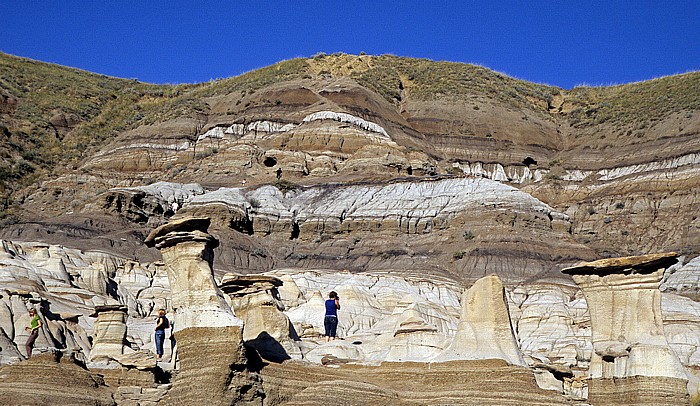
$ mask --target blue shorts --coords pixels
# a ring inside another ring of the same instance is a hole
[[[325,336],[332,337],[336,337],[336,334],[338,321],[337,317],[333,316],[325,316],[324,321],[325,332]]]

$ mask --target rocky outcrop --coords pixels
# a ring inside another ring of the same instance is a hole
[[[511,320],[506,301],[504,287],[499,277],[495,275],[491,275],[478,280],[475,284],[465,291],[462,297],[462,309],[459,322],[454,340],[446,350],[433,360],[435,361],[460,360],[497,359],[503,359],[510,364],[520,366],[527,366],[519,348],[511,324]]]
[[[452,281],[444,279],[439,283],[432,282],[423,275],[405,279],[393,273],[373,273],[355,274],[348,272],[331,272],[327,271],[297,272],[290,270],[279,270],[273,274],[292,279],[285,281],[286,290],[280,291],[282,302],[298,299],[298,290],[306,300],[303,304],[288,309],[286,313],[301,336],[305,337],[303,350],[305,358],[314,362],[320,362],[325,355],[362,362],[397,361],[424,361],[433,358],[448,345],[456,329],[459,310],[459,297],[461,289]],[[324,296],[334,289],[341,298],[341,310],[339,316],[338,335],[344,339],[325,343],[318,339],[324,331],[323,319],[325,311]],[[287,291],[294,295],[287,300]]]
[[[234,315],[214,281],[212,265],[213,259],[213,249],[219,242],[207,232],[210,221],[208,218],[183,218],[171,222],[156,229],[147,237],[146,244],[158,248],[162,254],[170,283],[175,322],[174,335],[177,341],[180,371],[164,401],[168,404],[175,404],[204,402],[210,404],[242,404],[246,401],[256,401],[261,395],[251,388],[256,385],[255,378],[246,372],[246,360],[242,345],[242,321]]]
[[[458,273],[470,281],[491,273],[496,273],[506,280],[519,279],[542,272],[551,271],[547,257],[570,258],[589,258],[590,252],[582,246],[573,242],[569,234],[570,224],[568,217],[513,187],[483,178],[438,179],[415,182],[394,182],[386,184],[301,188],[285,193],[271,185],[252,190],[240,188],[225,188],[193,197],[182,210],[193,215],[209,215],[215,218],[219,226],[252,236],[261,246],[247,254],[239,250],[229,254],[223,246],[222,256],[231,261],[220,266],[238,269],[270,267],[271,262],[286,266],[322,268],[326,266],[343,266],[349,269],[381,269],[399,266],[409,269],[435,268],[438,263],[451,263]],[[506,253],[497,247],[505,237],[511,249]],[[534,230],[541,235],[541,241],[523,237]],[[269,235],[276,240],[267,248],[266,240],[257,238]],[[445,242],[438,248],[427,242],[435,239]],[[499,230],[503,225],[515,231],[503,235]]]
[[[175,313],[175,332],[188,328],[208,327],[242,327],[242,322],[234,315],[214,281],[212,266],[213,260],[213,248],[219,244],[216,238],[206,233],[210,220],[206,218],[181,218],[155,229],[145,240],[146,245],[156,247],[161,251],[170,283],[172,306]]]
[[[170,216],[174,214],[171,209],[172,204],[176,203],[181,206],[184,202],[188,201],[194,196],[205,193],[200,184],[175,184],[167,182],[157,182],[157,183],[141,187],[123,188],[113,188],[101,196],[98,202],[88,205],[84,210],[101,210],[120,215],[134,222],[143,223],[152,222],[165,215]]]
[[[658,397],[657,404],[679,404],[679,399],[687,402],[687,374],[677,356],[670,347],[665,336],[661,313],[661,293],[658,288],[665,268],[675,263],[677,254],[670,253],[600,260],[567,268],[562,271],[570,274],[581,288],[588,302],[591,321],[593,351],[589,372],[592,380],[589,386],[589,400],[594,404],[602,404],[613,399],[620,400],[615,393],[625,394],[633,391],[626,386],[636,386],[638,381],[628,384],[625,378],[638,376],[650,378],[659,377],[668,384],[658,388],[652,379],[642,380],[652,385],[643,394],[653,391]],[[640,404],[648,401],[634,398],[628,404]],[[663,389],[673,390],[667,394]],[[598,385],[598,380],[605,381]]]
[[[291,359],[301,359],[302,355],[298,343],[299,339],[289,319],[283,312],[285,306],[280,302],[278,288],[284,283],[279,279],[271,276],[255,275],[243,275],[225,274],[220,285],[222,291],[230,296],[232,307],[236,315],[243,320],[243,339],[247,346],[254,348],[263,359],[279,362]]]
[[[389,139],[389,135],[387,134],[386,130],[377,124],[346,113],[341,113],[330,111],[320,111],[307,116],[303,120],[303,122],[309,122],[317,120],[333,120],[354,125],[368,131],[379,134]]]
[[[673,292],[691,298],[696,302],[700,301],[700,257],[696,257],[684,264],[680,263],[669,267],[659,288],[664,292]]]
[[[259,378],[246,370],[247,361],[242,345],[242,331],[240,327],[229,326],[213,328],[200,327],[181,330],[176,333],[180,368],[173,380],[173,385],[163,399],[164,404],[171,405],[203,403],[213,405],[259,405],[264,396],[260,388]]]
[[[610,404],[623,405],[658,406],[684,406],[690,404],[684,380],[665,377],[651,377],[638,375],[619,379],[592,379],[588,381],[588,400],[591,405],[606,405]]]
[[[407,362],[401,363],[384,363],[379,366],[344,365],[338,368],[333,368],[295,363],[280,365],[270,364],[261,371],[266,394],[265,404],[296,405],[313,405],[325,402],[348,405],[386,404],[399,405],[435,405],[456,404],[491,405],[563,405],[568,403],[559,393],[538,388],[530,370],[508,364],[501,360],[483,360],[479,361],[456,361],[432,364]]]
[[[278,269],[263,275],[240,276],[236,291],[253,293],[285,282],[276,288],[280,296],[274,311],[278,312],[280,301],[301,341],[295,341],[306,361],[319,364],[368,363],[430,360],[445,350],[455,338],[460,323],[462,284],[446,274],[401,270],[366,272],[296,269]],[[0,295],[0,325],[9,337],[5,342],[0,335],[0,363],[18,362],[20,357],[17,347],[22,348],[26,337],[14,332],[24,329],[27,306],[42,306],[46,330],[42,333],[35,349],[38,354],[50,347],[79,348],[88,357],[91,345],[87,335],[94,333],[92,319],[87,317],[96,307],[115,299],[128,308],[126,341],[129,347],[152,351],[153,309],[164,308],[171,312],[170,288],[164,263],[144,264],[98,252],[85,252],[46,244],[5,242],[0,261],[0,275],[4,282]],[[528,366],[534,369],[538,386],[566,393],[569,398],[584,400],[588,388],[586,379],[592,355],[590,319],[586,302],[581,292],[571,281],[544,277],[513,286],[505,284],[505,296],[520,350]],[[690,299],[676,294],[684,290],[671,288],[681,269],[692,269],[692,260],[667,269],[661,303],[664,331],[668,344],[690,375],[689,390],[696,394],[698,381],[692,374],[699,364],[700,307]],[[123,399],[144,395],[132,387],[150,388],[157,377],[150,369],[138,370],[143,360],[120,360],[110,369],[89,363],[90,368],[101,374],[111,387],[124,387]],[[326,344],[319,335],[323,333],[323,299],[331,289],[341,295],[339,340]],[[181,363],[174,380],[187,375]],[[194,354],[203,344],[191,343],[191,350]],[[190,364],[204,367],[203,360],[193,359]],[[65,271],[71,276],[67,286],[63,276]],[[207,382],[207,377],[201,376],[192,382]],[[64,269],[53,264],[64,263]],[[77,282],[86,288],[75,287]]]
[[[124,354],[126,341],[127,327],[126,323],[128,307],[120,305],[105,305],[103,306],[97,306],[92,316],[98,318],[94,324],[94,333],[93,346],[90,355],[90,360],[95,361],[101,359],[106,359],[117,358]]]
[[[453,168],[458,168],[467,175],[483,177],[493,180],[503,182],[509,182],[515,184],[523,184],[533,182],[538,182],[542,181],[549,171],[545,169],[531,168],[527,165],[514,165],[504,166],[498,163],[470,162],[458,162],[453,164]]]
[[[19,364],[0,367],[0,404],[11,405],[37,405],[48,404],[113,406],[114,402],[112,395],[112,389],[105,386],[104,380],[98,375],[90,372],[69,353],[65,355],[59,351],[43,353]]]

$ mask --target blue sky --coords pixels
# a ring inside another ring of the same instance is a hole
[[[283,1],[149,1],[0,0],[0,51],[20,56],[79,68],[98,73],[156,83],[192,83],[233,76],[286,59],[311,56],[319,52],[389,54],[479,64],[517,78],[569,88],[582,84],[597,85],[625,83],[700,69],[700,1],[673,0],[669,1],[496,1]]]

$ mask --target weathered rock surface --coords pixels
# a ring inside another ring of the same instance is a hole
[[[443,352],[455,338],[460,322],[464,288],[461,283],[443,275],[427,272],[407,274],[400,270],[364,273],[325,270],[279,269],[265,275],[240,277],[252,281],[236,290],[251,293],[269,288],[282,281],[283,285],[277,287],[284,314],[291,322],[301,341],[295,341],[306,361],[316,363],[332,357],[345,363],[372,363],[392,361],[426,361]],[[128,307],[127,342],[129,347],[152,351],[153,309],[164,307],[171,313],[170,287],[162,264],[143,264],[102,253],[84,252],[54,246],[6,242],[0,272],[8,283],[0,292],[1,325],[8,338],[2,345],[3,363],[18,362],[19,356],[8,356],[22,347],[26,337],[12,332],[23,329],[29,300],[44,303],[43,319],[47,330],[37,343],[36,352],[42,352],[48,347],[81,348],[86,357],[90,355],[91,346],[88,336],[95,329],[89,316],[97,304],[116,300]],[[505,285],[505,295],[518,346],[528,366],[535,369],[538,385],[566,393],[571,398],[583,399],[588,386],[579,387],[578,377],[587,377],[593,351],[588,307],[580,290],[570,281],[554,281],[544,277],[516,285]],[[693,375],[700,364],[699,351],[700,307],[690,299],[668,292],[661,294],[661,312],[666,340],[691,378],[688,387],[691,393],[697,393],[697,378]],[[343,339],[326,344],[319,335],[323,332],[323,301],[329,290],[336,290],[341,296],[339,335]],[[80,279],[77,264],[89,264],[97,259],[106,266],[104,285],[120,284],[105,295],[101,284],[93,285],[99,292],[73,286]],[[127,387],[154,380],[154,375],[123,375],[120,368],[104,377]],[[62,259],[69,275],[77,275],[68,281],[70,288],[54,283],[42,284],[43,278],[60,280],[61,270],[52,268],[46,256]],[[694,261],[666,273],[666,281]],[[215,338],[210,331],[195,336]],[[202,345],[191,344],[193,355]],[[166,339],[166,358],[170,342]],[[180,348],[186,343],[177,340]],[[191,362],[205,362],[194,358]]]
[[[663,377],[632,376],[620,380],[606,379],[592,379],[588,381],[589,404],[594,405],[614,404],[619,405],[677,406],[690,404],[686,389],[686,381],[682,379]]]
[[[161,251],[170,282],[173,308],[175,312],[175,324],[172,333],[177,341],[180,370],[171,390],[165,395],[164,402],[168,404],[193,403],[201,402],[225,405],[249,402],[259,403],[262,394],[252,388],[257,387],[255,377],[247,372],[246,360],[243,347],[243,322],[235,316],[215,283],[212,266],[213,260],[213,249],[219,242],[207,232],[210,219],[189,217],[172,221],[152,231],[144,242],[148,245],[156,247]]]
[[[438,178],[417,182],[402,181],[376,185],[332,186],[301,188],[285,193],[272,185],[251,190],[244,188],[224,188],[191,196],[181,201],[181,215],[211,217],[219,235],[229,235],[219,252],[215,265],[243,273],[283,266],[312,268],[343,267],[356,270],[404,268],[417,270],[429,268],[452,273],[471,282],[490,273],[496,273],[508,281],[519,280],[543,272],[554,272],[551,260],[557,258],[566,264],[575,259],[589,259],[592,253],[571,238],[568,217],[515,188],[491,180],[478,178]],[[167,201],[159,196],[176,186],[169,183],[163,193],[144,190],[158,207],[167,207]],[[497,228],[505,225],[511,230],[507,236],[498,233]],[[498,246],[506,239],[511,250],[504,251]],[[443,242],[438,250],[433,243],[437,240]],[[529,238],[532,232],[540,237],[536,240]]]
[[[689,260],[665,271],[661,294],[652,294],[654,340],[664,341],[690,375],[689,391],[698,392],[698,255],[700,251],[700,170],[699,74],[692,73],[627,85],[566,90],[519,81],[475,66],[399,58],[339,55],[289,61],[242,76],[201,86],[165,87],[108,79],[0,55],[0,71],[16,86],[0,89],[0,134],[4,176],[0,180],[3,205],[0,224],[0,348],[0,364],[15,363],[21,359],[28,307],[37,307],[44,324],[36,346],[37,354],[54,348],[79,349],[78,358],[90,357],[93,320],[86,316],[97,306],[118,303],[129,308],[123,349],[152,349],[153,309],[180,309],[190,299],[194,316],[175,320],[176,329],[207,324],[199,305],[224,315],[224,331],[236,323],[215,284],[224,273],[268,273],[282,280],[279,301],[302,341],[295,341],[306,360],[344,368],[351,364],[433,359],[451,345],[460,324],[461,292],[479,279],[494,272],[504,281],[511,321],[523,359],[535,371],[538,384],[582,401],[586,396],[586,376],[597,364],[596,310],[559,270],[581,260],[676,250]],[[339,377],[336,382],[294,390],[295,402],[315,402],[326,387],[345,387],[344,399],[408,400],[400,388]],[[211,231],[222,244],[211,261],[213,239],[199,230],[159,229],[173,238],[159,240],[169,262],[190,255],[188,270],[160,263],[158,253],[141,244],[148,230],[187,216],[212,218]],[[135,367],[143,361],[119,358],[133,367],[124,378],[117,367],[110,382],[121,382],[114,399],[126,403],[160,400],[167,388],[144,388],[149,374]],[[341,340],[326,345],[319,338],[323,299],[330,289],[342,293]],[[673,400],[682,379],[634,376],[620,385],[619,401],[644,402],[653,378]],[[83,90],[65,92],[49,109],[34,102],[55,87],[51,68]],[[249,377],[218,364],[207,376],[222,374],[236,382],[224,398],[229,402],[251,385]],[[284,337],[279,303],[255,292],[242,307],[262,308],[274,302],[280,340]],[[169,281],[167,275],[206,269],[206,280]],[[613,393],[598,381],[592,383],[594,403],[609,402]],[[188,297],[181,285],[185,281],[208,286],[202,297]],[[207,331],[191,337],[209,336],[228,349],[236,342]],[[192,242],[181,254],[166,254],[168,243]],[[643,296],[625,299],[629,308],[650,304]],[[237,352],[230,361],[239,369],[243,360]],[[203,359],[189,358],[189,365],[203,365]],[[169,210],[172,202],[182,207],[176,214]],[[227,385],[216,380],[216,392]]]
[[[262,370],[263,383],[266,392],[265,405],[314,405],[331,399],[335,403],[349,405],[379,404],[420,405],[460,404],[467,405],[549,405],[568,404],[563,396],[555,392],[543,390],[537,387],[532,374],[528,369],[511,365],[501,360],[485,360],[481,361],[455,361],[431,364],[406,362],[402,363],[384,363],[380,366],[343,365],[339,369],[294,363],[268,366]]]
[[[687,401],[686,390],[688,375],[677,356],[670,347],[665,336],[661,311],[661,294],[659,287],[665,268],[676,262],[677,253],[669,253],[599,260],[564,269],[565,273],[571,274],[584,293],[590,311],[593,350],[589,372],[591,379],[588,393],[592,402],[599,403],[622,397],[622,402],[631,404],[650,403],[682,404]],[[637,379],[627,382],[630,377],[643,377],[655,379]],[[659,381],[662,385],[656,385],[657,377]]]
[[[685,264],[679,263],[674,266],[670,266],[668,271],[665,275],[660,287],[663,292],[674,292],[688,297],[692,299],[696,302],[700,301],[700,257],[696,257]]]
[[[94,336],[92,349],[90,355],[91,360],[118,358],[124,354],[126,341],[127,327],[126,321],[127,315],[127,307],[120,305],[105,305],[95,307],[95,312],[92,316],[98,318],[94,324]]]
[[[501,359],[513,365],[526,366],[526,365],[515,338],[501,280],[495,275],[490,275],[479,280],[462,295],[462,308],[456,333],[453,341],[447,349],[437,357],[434,361],[489,359]]]
[[[664,267],[676,262],[676,253],[670,253],[602,260],[581,264],[574,267],[564,269],[563,272],[570,274],[581,288],[589,305],[592,331],[593,354],[589,372],[592,378],[623,378],[629,376],[657,376],[687,379],[687,375],[678,358],[671,350],[664,334],[661,310],[661,293],[658,287],[663,275]]]
[[[76,405],[115,405],[112,396],[112,389],[107,387],[100,376],[92,373],[79,364],[69,355],[64,356],[61,352],[50,352],[34,356],[28,360],[15,365],[8,365],[0,367],[0,404],[13,405],[32,405],[53,404]]]
[[[259,404],[264,395],[260,389],[259,379],[253,374],[246,371],[247,362],[242,345],[242,330],[238,325],[212,328],[202,327],[190,327],[176,332],[180,369],[173,380],[173,385],[162,401],[168,405],[204,403],[214,405],[228,405],[232,404],[253,405]]]
[[[229,295],[234,313],[243,320],[243,339],[246,344],[256,350],[263,359],[279,362],[290,359],[301,359],[302,355],[297,341],[300,341],[289,319],[283,312],[284,306],[280,300],[277,288],[283,284],[281,280],[270,276],[254,275],[241,275],[225,274],[220,285],[223,292]]]
[[[215,282],[212,268],[213,258],[213,250],[219,243],[213,236],[206,233],[210,220],[206,218],[183,218],[164,225],[154,230],[145,241],[147,245],[156,247],[161,251],[170,283],[173,310],[175,311],[175,332],[192,327],[227,327],[231,326],[242,327],[242,321],[235,317]]]

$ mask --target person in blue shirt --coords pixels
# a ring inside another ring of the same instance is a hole
[[[331,291],[329,294],[329,299],[325,301],[325,316],[324,320],[325,334],[325,341],[328,342],[336,339],[336,332],[338,323],[337,312],[340,308],[339,297],[335,291]]]

